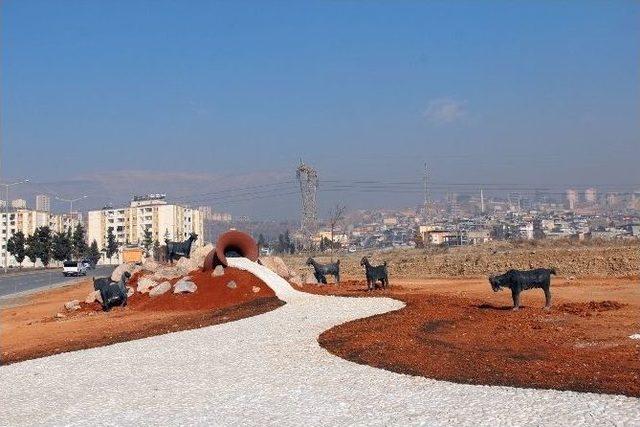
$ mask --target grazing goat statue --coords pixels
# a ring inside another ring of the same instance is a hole
[[[307,266],[313,266],[314,270],[314,275],[317,281],[322,284],[327,284],[326,275],[334,275],[336,283],[340,283],[340,261],[338,260],[334,263],[325,264],[321,264],[315,261],[313,258],[309,257],[306,263]]]
[[[165,239],[166,247],[166,257],[172,264],[174,260],[177,260],[182,257],[189,258],[193,242],[197,240],[198,236],[196,233],[191,233],[189,237],[185,241],[181,242],[175,242]]]
[[[380,281],[383,288],[387,288],[389,284],[388,277],[388,273],[386,260],[382,265],[376,266],[372,266],[369,261],[367,257],[363,257],[360,264],[365,268],[365,272],[367,283],[367,290],[370,291],[377,287],[377,282]]]
[[[551,308],[551,295],[550,290],[551,276],[556,274],[555,268],[550,269],[540,268],[526,271],[516,270],[510,270],[501,275],[490,276],[489,281],[494,292],[498,291],[502,288],[510,288],[512,293],[513,305],[513,311],[520,309],[520,293],[524,290],[535,288],[539,288],[543,289],[545,296],[545,311]]]

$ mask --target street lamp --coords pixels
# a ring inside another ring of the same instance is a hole
[[[88,197],[87,195],[83,195],[83,196],[73,199],[67,199],[56,196],[55,195],[55,199],[61,201],[70,203],[70,212],[69,210],[70,216],[73,212],[73,203],[80,200],[84,199]]]
[[[6,197],[5,204],[5,232],[4,239],[5,245],[4,254],[5,252],[4,261],[4,272],[7,273],[8,269],[8,250],[9,228],[9,188],[21,184],[27,183],[30,181],[27,179],[21,181],[8,184],[4,183],[0,183],[0,185],[5,186],[5,193]]]

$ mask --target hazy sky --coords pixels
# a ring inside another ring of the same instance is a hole
[[[264,184],[275,176],[290,180],[300,157],[318,168],[322,180],[420,181],[424,161],[429,163],[434,183],[513,184],[563,187],[571,185],[640,186],[640,66],[640,3],[629,1],[532,2],[322,1],[61,1],[5,0],[2,10],[2,177],[24,177],[56,187],[55,181],[89,180],[110,170],[144,172],[148,180],[168,169],[185,174],[220,176],[252,174],[252,184]],[[326,205],[340,198],[360,206],[382,206],[418,202],[420,194],[381,193],[351,194],[334,190],[320,201]],[[241,213],[255,212],[255,205],[225,205],[220,206]],[[282,211],[298,203],[295,195],[282,195]],[[199,194],[218,190],[212,188],[186,188],[183,193]],[[92,194],[86,208],[103,202],[98,194]],[[133,179],[131,193],[139,192]]]

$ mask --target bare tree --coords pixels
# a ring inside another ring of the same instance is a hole
[[[338,202],[335,207],[330,210],[329,215],[329,222],[331,234],[331,253],[333,253],[333,248],[335,244],[334,237],[336,228],[344,219],[344,215],[346,210],[345,206]]]

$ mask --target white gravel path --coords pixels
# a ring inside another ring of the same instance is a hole
[[[349,362],[331,355],[318,345],[317,338],[321,332],[335,325],[354,319],[401,308],[404,304],[387,298],[355,299],[311,295],[298,292],[269,270],[243,259],[231,259],[233,265],[251,271],[271,286],[286,305],[266,314],[230,323],[32,360],[0,368],[0,424],[5,425],[271,425],[479,425],[640,425],[640,399],[618,396],[499,387],[462,385],[402,375]]]

